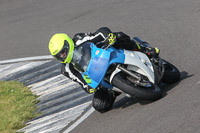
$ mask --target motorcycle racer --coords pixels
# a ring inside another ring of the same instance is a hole
[[[93,102],[93,107],[100,112],[104,112],[110,109],[112,106],[115,100],[116,96],[120,94],[119,92],[113,91],[109,91],[109,90],[105,88],[99,87],[100,89],[96,88],[92,88],[86,84],[91,81],[90,80],[87,76],[87,75],[83,77],[82,78],[81,71],[78,66],[79,66],[83,65],[79,62],[79,63],[75,62],[75,56],[74,52],[75,50],[83,47],[84,48],[86,46],[83,46],[85,42],[93,42],[96,46],[100,48],[103,46],[111,45],[116,48],[119,49],[119,48],[129,50],[138,50],[146,54],[149,58],[153,57],[158,56],[159,52],[158,48],[145,47],[131,40],[129,36],[122,32],[111,32],[110,28],[104,27],[101,28],[99,28],[96,32],[92,33],[76,33],[72,39],[67,35],[63,33],[58,33],[52,36],[52,37],[49,42],[49,50],[52,56],[62,63],[61,72],[62,74],[76,82],[80,84],[84,90],[88,93],[94,93]]]

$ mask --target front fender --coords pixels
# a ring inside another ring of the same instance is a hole
[[[128,65],[127,69],[130,70],[136,71],[137,72],[148,77],[149,80],[153,83],[155,83],[155,79],[153,66],[152,65],[148,57],[144,54],[140,52],[134,51],[132,51],[124,50],[125,58],[125,62],[123,63]],[[120,71],[118,70],[116,70],[115,73],[112,74],[112,79],[116,73],[117,74]],[[110,82],[112,81],[111,79]]]

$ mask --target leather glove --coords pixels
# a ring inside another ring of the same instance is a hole
[[[117,38],[115,34],[111,33],[110,32],[106,41],[107,44],[110,45],[114,44],[117,40],[116,38]]]

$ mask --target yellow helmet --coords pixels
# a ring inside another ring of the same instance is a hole
[[[56,58],[56,59],[62,63],[70,63],[72,59],[73,56],[74,44],[73,40],[66,34],[62,33],[56,33],[58,34],[53,35],[49,42],[49,50],[52,56]]]

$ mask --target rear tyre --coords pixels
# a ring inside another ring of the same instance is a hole
[[[102,113],[103,113],[111,109],[116,98],[115,93],[113,91],[109,91],[101,89],[99,90],[97,90],[94,95],[92,104],[95,109],[96,110]]]
[[[151,100],[152,101],[160,99],[162,97],[162,93],[159,87],[155,85],[154,85],[150,87],[144,87],[138,86],[135,84],[127,80],[126,76],[124,73],[120,72],[121,73],[116,74],[112,81],[112,83],[113,85],[121,90],[126,93],[139,98],[147,100]]]
[[[169,84],[171,84],[175,83],[180,80],[180,72],[179,71],[175,66],[168,62],[164,60],[163,59],[165,70],[164,75],[162,79],[162,82]]]

